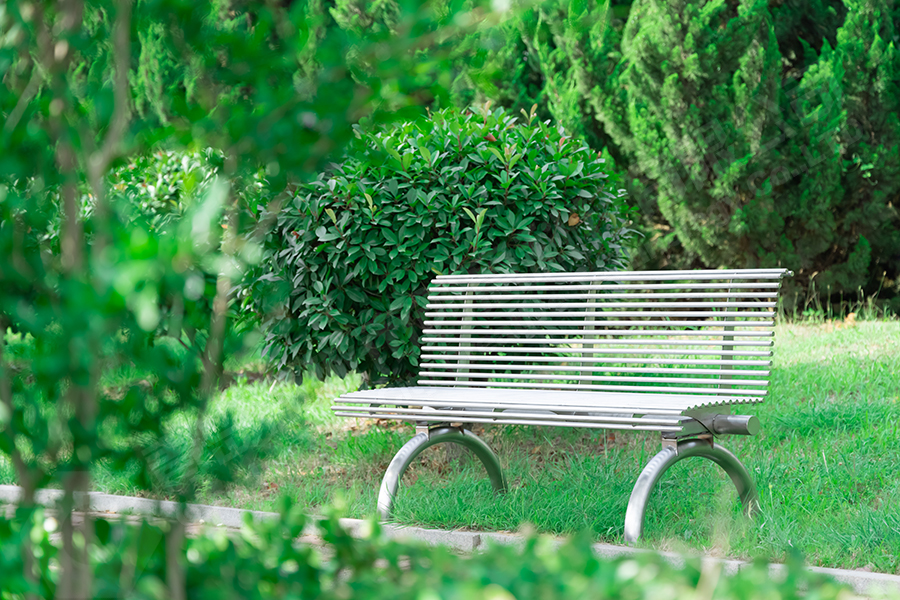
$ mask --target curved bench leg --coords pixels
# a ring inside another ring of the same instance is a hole
[[[417,434],[400,449],[389,465],[381,484],[377,504],[377,510],[382,520],[389,520],[393,501],[397,494],[400,480],[408,467],[421,452],[434,445],[447,442],[459,444],[471,450],[482,462],[489,476],[495,492],[502,492],[507,490],[498,458],[486,444],[471,431],[454,427],[439,427],[424,433]]]
[[[745,515],[752,516],[760,509],[757,491],[748,471],[736,456],[718,444],[713,445],[707,440],[692,439],[678,442],[677,448],[670,446],[665,448],[652,458],[640,474],[634,487],[626,510],[624,535],[626,543],[633,544],[641,537],[646,508],[650,493],[665,471],[680,460],[696,456],[709,459],[721,466],[730,477],[738,491],[743,507]]]

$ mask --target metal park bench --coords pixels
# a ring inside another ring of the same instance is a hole
[[[451,442],[470,448],[485,466],[496,492],[506,488],[498,458],[480,438],[458,424],[473,423],[530,425],[662,432],[662,447],[638,476],[625,513],[625,540],[632,543],[641,536],[648,497],[656,482],[672,464],[689,457],[704,457],[722,466],[737,488],[746,515],[758,509],[758,497],[751,476],[736,457],[718,443],[717,437],[725,434],[754,435],[760,429],[756,417],[731,415],[731,406],[762,402],[767,390],[776,302],[781,279],[792,274],[784,269],[670,271],[438,276],[429,289],[418,386],[359,391],[341,396],[332,408],[340,416],[408,420],[416,424],[416,435],[396,453],[382,481],[377,505],[381,517],[388,520],[403,472],[423,450],[438,443]]]

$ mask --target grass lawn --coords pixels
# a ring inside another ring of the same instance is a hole
[[[777,327],[775,362],[768,399],[762,405],[741,409],[741,414],[758,414],[763,431],[754,438],[733,437],[722,440],[750,469],[761,495],[762,515],[750,523],[741,518],[736,492],[721,470],[706,461],[684,461],[671,469],[653,494],[645,523],[645,546],[668,550],[693,550],[736,557],[781,560],[795,548],[812,564],[900,574],[900,321],[865,321],[854,324],[786,324]],[[454,459],[442,446],[427,450],[407,474],[394,510],[396,521],[412,525],[490,530],[515,530],[525,524],[557,535],[587,529],[600,541],[621,543],[625,509],[633,482],[648,459],[660,449],[659,436],[516,426],[479,428],[474,429],[498,452],[510,484],[510,493],[495,498],[478,461]],[[356,378],[305,381],[301,386],[240,377],[214,403],[213,415],[233,412],[236,455],[256,444],[266,446],[265,460],[225,490],[204,489],[201,502],[269,511],[280,494],[290,494],[313,512],[336,500],[346,505],[348,516],[362,517],[372,513],[381,476],[394,453],[413,434],[411,425],[336,418],[328,410],[332,398],[359,385]],[[127,474],[101,469],[95,475],[96,489],[112,493],[147,495],[130,482]],[[0,483],[15,483],[11,468],[0,459]],[[187,440],[188,427],[173,426],[173,443]],[[264,422],[277,425],[265,431]]]

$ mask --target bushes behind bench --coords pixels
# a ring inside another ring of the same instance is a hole
[[[625,200],[604,160],[579,140],[567,136],[561,128],[536,120],[534,114],[514,116],[487,106],[475,112],[442,111],[426,119],[372,132],[362,131],[349,157],[301,189],[292,203],[277,216],[277,225],[266,241],[271,255],[265,270],[246,289],[246,305],[262,315],[268,354],[278,368],[300,371],[314,365],[318,375],[359,370],[368,383],[404,384],[415,377],[426,285],[435,274],[478,272],[526,272],[621,269],[635,236]]]

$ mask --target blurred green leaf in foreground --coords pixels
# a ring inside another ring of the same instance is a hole
[[[530,536],[519,546],[489,544],[475,556],[460,556],[446,548],[394,541],[380,534],[378,522],[362,522],[358,538],[351,537],[334,514],[314,524],[308,521],[300,507],[283,500],[280,519],[262,522],[247,520],[239,532],[211,529],[185,542],[186,597],[208,600],[296,598],[377,600],[473,599],[478,600],[618,598],[637,600],[665,600],[709,598],[728,600],[798,599],[851,600],[857,596],[825,576],[807,571],[799,560],[793,560],[774,576],[765,562],[751,564],[730,575],[723,572],[723,565],[692,558],[675,567],[659,555],[639,554],[606,561],[596,558],[588,536],[577,537],[560,544],[549,538]],[[164,524],[142,524],[139,528],[97,519],[92,529],[91,567],[97,578],[91,598],[167,599],[166,578],[167,545],[172,533]],[[47,566],[57,555],[47,536],[57,523],[39,512],[33,520],[0,526],[0,548],[7,548],[29,537],[40,551],[40,593],[49,598],[58,592],[56,577]],[[0,598],[21,598],[26,589],[20,576],[22,564],[16,557],[0,553],[0,591]],[[295,543],[303,532],[319,534],[321,546]]]
[[[72,523],[77,491],[89,491],[91,466],[101,459],[131,470],[143,486],[170,490],[170,497],[186,502],[193,497],[204,446],[202,423],[208,399],[218,385],[224,357],[241,352],[245,345],[232,323],[231,290],[244,265],[260,259],[251,229],[263,198],[271,214],[295,181],[304,180],[353,137],[352,125],[365,115],[379,122],[415,109],[412,96],[429,101],[443,96],[439,51],[424,63],[415,56],[419,44],[438,45],[446,28],[479,24],[489,13],[451,11],[437,15],[410,2],[398,16],[396,34],[368,32],[358,37],[334,27],[323,3],[167,0],[9,1],[0,5],[0,419],[0,450],[13,464],[23,491],[16,528],[29,526],[36,488],[58,485],[66,491],[58,516],[61,539],[56,597],[94,598],[90,553],[106,545],[106,526]],[[18,552],[25,591],[40,593],[49,553],[39,527],[20,536],[18,550],[4,543],[4,553]],[[163,552],[165,597],[185,598],[184,522],[175,522]],[[175,418],[193,421],[196,433],[185,469],[167,469],[165,430]],[[158,184],[127,176],[130,168],[143,169],[148,156],[165,157],[173,148],[181,153],[174,164],[163,164]],[[36,350],[27,361],[13,360],[4,346],[7,329],[32,337]],[[125,367],[150,375],[116,386],[103,385],[104,372]],[[178,188],[166,184],[162,169],[182,173]],[[149,186],[150,209],[135,186]],[[165,209],[178,194],[177,210]]]

